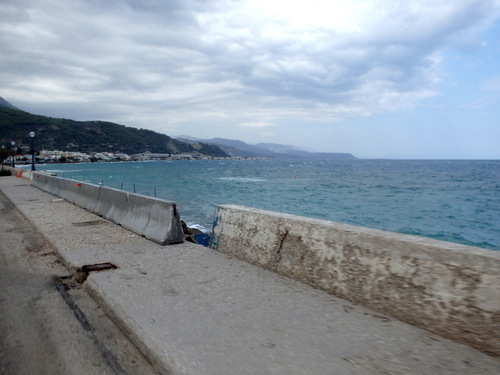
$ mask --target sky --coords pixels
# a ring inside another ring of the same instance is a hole
[[[186,135],[199,138],[223,137],[253,144],[264,142],[293,145],[307,151],[348,152],[360,158],[423,159],[500,159],[500,0],[147,0],[0,0],[0,96],[20,109],[36,114],[80,120],[102,120],[155,131],[172,136]]]

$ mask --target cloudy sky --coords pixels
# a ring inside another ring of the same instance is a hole
[[[310,151],[349,152],[361,158],[476,158],[500,159],[500,0],[111,0],[0,0],[0,96],[20,108],[32,113],[83,120],[105,120],[140,128],[148,128],[171,136],[186,135],[202,138],[222,137],[241,140],[249,143],[270,142],[295,145]]]

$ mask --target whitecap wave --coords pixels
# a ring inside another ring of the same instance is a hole
[[[190,228],[194,228],[199,230],[203,232],[203,233],[207,233],[211,231],[205,227],[204,226],[194,222],[187,222],[186,225]]]
[[[87,171],[80,169],[70,169],[66,170],[56,169],[47,169],[46,172],[51,173],[69,173],[80,172],[84,171],[87,172]]]
[[[216,179],[224,181],[241,182],[262,182],[267,181],[264,179],[256,178],[238,177],[217,177]]]

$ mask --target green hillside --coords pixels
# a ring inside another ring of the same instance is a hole
[[[32,130],[36,133],[35,144],[35,150],[45,149],[50,150],[90,152],[109,152],[133,154],[149,151],[153,153],[191,153],[196,152],[210,156],[228,156],[218,146],[203,144],[193,145],[173,139],[169,136],[145,129],[138,129],[109,122],[97,121],[78,121],[35,115],[19,110],[2,107],[0,111],[0,146],[10,147],[11,141],[15,141],[17,146],[28,150],[31,142],[29,134]]]

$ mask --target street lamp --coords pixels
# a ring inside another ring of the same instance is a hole
[[[15,168],[15,155],[16,153],[14,148],[15,144],[15,141],[12,141],[11,143],[13,151],[12,160],[12,168]]]
[[[33,171],[37,170],[35,168],[35,154],[34,143],[35,131],[34,133],[33,131],[29,133],[29,135],[31,138],[31,150],[32,162],[32,166],[31,170]]]

